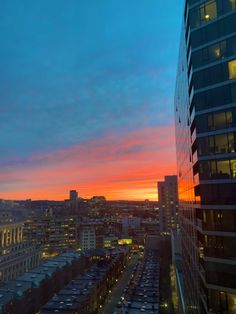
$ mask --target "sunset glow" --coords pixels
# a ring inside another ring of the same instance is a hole
[[[165,175],[175,174],[174,112],[173,108],[174,88],[177,61],[181,6],[179,1],[162,3],[162,10],[157,1],[151,0],[147,3],[131,1],[123,3],[119,1],[70,1],[70,5],[65,1],[48,1],[43,0],[34,4],[30,1],[24,3],[17,1],[10,2],[5,1],[0,13],[1,35],[0,67],[2,74],[0,78],[0,107],[1,121],[0,144],[0,199],[47,199],[62,200],[68,198],[69,189],[77,189],[80,196],[86,198],[96,195],[103,195],[108,199],[157,200],[157,180],[162,180]]]
[[[43,155],[39,155],[31,156],[23,166],[19,163],[12,167],[7,167],[1,172],[0,177],[1,185],[5,188],[1,196],[8,199],[24,199],[26,195],[30,198],[35,199],[64,199],[68,197],[68,190],[75,188],[79,191],[81,197],[87,198],[96,195],[104,195],[109,199],[123,199],[142,200],[146,198],[156,200],[157,198],[156,182],[164,177],[165,173],[175,173],[175,162],[174,139],[173,128],[167,126],[165,127],[148,128],[127,134],[122,139],[114,134],[110,134],[105,138],[95,141],[91,141],[82,145],[76,145],[63,150],[56,151]]]

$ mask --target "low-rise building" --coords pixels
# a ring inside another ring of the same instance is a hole
[[[47,261],[41,265],[22,275],[0,287],[0,313],[23,314],[30,314],[39,312],[43,305],[47,303],[54,295],[74,278],[84,271],[86,267],[89,267],[91,257],[78,253],[72,252],[68,252],[55,257],[52,259]]]
[[[102,307],[108,292],[117,281],[126,262],[126,255],[127,251],[125,248],[124,250],[114,251],[108,254],[105,250],[102,250],[102,255],[98,256],[97,262],[90,267],[84,274],[80,275],[69,283],[69,284],[55,295],[42,309],[41,314],[58,313],[81,313],[79,314],[97,313]]]

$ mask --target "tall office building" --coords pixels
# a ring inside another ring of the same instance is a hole
[[[70,207],[75,210],[78,209],[78,192],[75,190],[70,190],[69,197],[70,195],[69,203],[70,201]]]
[[[24,223],[24,238],[32,243],[39,244],[42,250],[42,256],[45,258],[50,258],[63,252],[76,250],[78,248],[77,233],[77,220],[76,216],[70,215],[62,215],[54,214],[51,209],[46,209],[43,214],[39,213],[28,216]]]
[[[214,0],[208,1],[186,0],[185,5],[181,39],[176,87],[175,102],[177,160],[179,195],[179,210],[182,242],[185,309],[185,313],[220,313],[231,314],[236,313],[236,0]]]
[[[157,183],[158,193],[159,214],[160,230],[161,233],[170,233],[171,230],[177,228],[178,220],[178,201],[177,182],[177,178],[176,174],[171,176],[165,176],[165,177],[164,181],[160,181]]]

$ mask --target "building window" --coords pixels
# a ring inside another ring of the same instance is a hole
[[[228,159],[224,160],[218,160],[204,161],[200,162],[200,168],[199,166],[200,172],[200,178],[203,179],[209,180],[210,179],[222,179],[235,178],[235,173],[232,168],[235,163],[235,160],[231,160]]]
[[[200,6],[200,11],[201,21],[203,22],[207,22],[216,18],[217,18],[217,10],[216,1],[210,1]]]
[[[215,138],[215,152],[218,153],[228,153],[228,147],[229,149],[228,144],[227,135],[225,134],[221,134],[223,135],[216,135]]]
[[[236,0],[228,0],[230,1],[231,9],[234,10],[236,9]]]
[[[219,112],[221,113],[214,114],[214,125],[215,129],[220,129],[225,127],[226,123],[226,121],[225,112]]]
[[[234,60],[229,62],[228,63],[229,75],[229,79],[235,79],[236,77],[236,60]]]
[[[228,302],[228,307],[229,313],[236,313],[236,295],[234,294],[229,294],[228,292],[227,296]]]
[[[230,153],[235,152],[235,138],[234,133],[230,133],[226,134],[221,134],[213,136],[199,138],[198,142],[199,142],[198,150],[199,154],[200,155],[217,154]]]
[[[230,169],[229,160],[221,160],[217,161],[217,171],[219,175],[220,178],[229,178],[231,177],[231,173]]]
[[[236,116],[236,106],[235,108],[231,108],[233,109],[229,111],[222,111],[208,114],[204,114],[197,117],[196,118],[196,124],[197,132],[199,133],[204,132],[221,129],[228,128],[236,125],[236,120],[235,123],[233,117]]]

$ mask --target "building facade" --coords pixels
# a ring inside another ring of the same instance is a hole
[[[52,257],[63,252],[77,250],[78,246],[77,225],[77,218],[72,215],[67,216],[63,215],[57,216],[59,215],[54,214],[52,210],[45,210],[43,214],[38,214],[28,217],[24,224],[24,235],[25,239],[33,243],[39,244],[42,250],[43,257],[48,258]]]
[[[84,225],[80,228],[79,235],[79,246],[82,251],[96,249],[96,230],[94,226]]]
[[[236,23],[236,0],[215,0],[207,1],[187,0],[185,5],[180,46],[175,99],[175,112],[179,205],[179,212],[182,248],[183,274],[185,309],[186,313],[220,313],[229,314],[236,313],[236,170]]]
[[[0,224],[0,283],[8,281],[14,279],[18,276],[31,269],[38,266],[41,257],[41,253],[38,246],[31,243],[23,240],[23,222],[16,222],[2,221]]]
[[[79,248],[83,251],[96,249],[97,248],[103,248],[104,246],[104,231],[103,222],[89,220],[87,221],[81,222],[78,227]]]
[[[178,196],[177,181],[177,177],[178,176],[175,175],[171,176],[165,176],[165,177],[164,181],[159,181],[157,184],[158,192],[159,214],[160,228],[160,232],[163,234],[167,233],[168,235],[172,229],[176,229],[177,228],[178,220]]]

